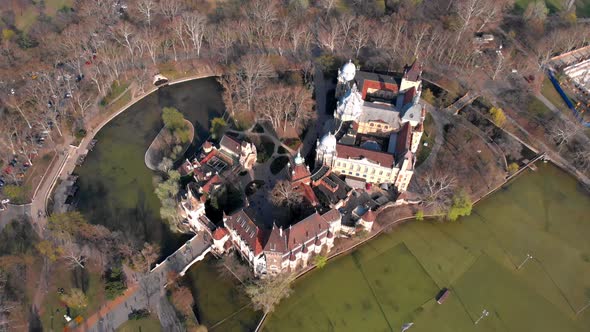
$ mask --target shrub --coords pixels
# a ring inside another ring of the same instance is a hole
[[[489,111],[492,120],[498,127],[502,127],[505,123],[506,121],[506,117],[502,109],[496,107],[492,107]]]
[[[457,220],[460,216],[467,216],[471,214],[472,206],[473,204],[468,194],[464,191],[460,191],[453,196],[452,204],[447,213],[447,219],[453,221]]]
[[[13,203],[18,204],[22,204],[26,202],[27,200],[26,196],[27,192],[27,188],[23,187],[24,186],[12,185],[7,185],[3,188],[3,192],[6,197]]]
[[[148,317],[149,315],[149,313],[147,309],[136,309],[129,313],[128,318],[130,320],[137,320]]]
[[[14,30],[8,29],[6,28],[2,30],[2,38],[4,41],[8,41],[12,39],[15,35],[15,34]]]
[[[436,100],[436,99],[433,93],[429,88],[425,89],[421,95],[422,99],[429,103],[429,104],[434,105]]]
[[[227,125],[226,121],[222,118],[220,117],[216,117],[211,120],[210,132],[213,138],[215,139],[219,139],[223,134]]]
[[[513,162],[508,165],[508,171],[510,175],[512,175],[516,173],[519,169],[519,165],[517,163]]]
[[[125,279],[121,267],[114,267],[107,273],[105,285],[105,291],[107,299],[111,300],[117,297],[122,294],[127,288],[125,283]]]
[[[316,266],[316,267],[320,269],[324,267],[327,263],[327,257],[323,255],[319,255],[314,258],[314,263]]]
[[[419,221],[425,220],[424,219],[424,211],[420,209],[420,210],[417,211],[415,215],[415,219]]]

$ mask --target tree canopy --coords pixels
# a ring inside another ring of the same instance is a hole
[[[460,191],[454,195],[452,200],[452,204],[447,214],[447,219],[453,221],[457,220],[460,216],[467,216],[471,214],[473,204],[468,194],[464,191]]]
[[[261,310],[266,314],[272,312],[281,300],[290,296],[292,292],[290,285],[294,279],[294,276],[287,274],[281,274],[276,276],[259,279],[252,281],[245,286],[245,292],[251,299],[253,305],[256,310]]]

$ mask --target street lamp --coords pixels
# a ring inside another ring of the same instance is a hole
[[[518,270],[530,259],[534,257],[528,253],[527,253],[526,257],[522,263],[517,267],[517,271]]]
[[[486,318],[489,314],[489,310],[488,312],[485,308],[482,312],[481,316],[476,320],[474,324],[477,325],[481,319],[482,320],[485,316]]]

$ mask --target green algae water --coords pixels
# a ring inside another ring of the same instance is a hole
[[[206,78],[161,88],[135,104],[104,126],[96,136],[98,142],[93,150],[88,155],[83,165],[76,168],[75,173],[79,175],[78,183],[80,187],[76,199],[78,209],[93,223],[104,225],[113,230],[121,231],[129,238],[140,242],[147,241],[159,244],[163,249],[163,255],[171,253],[180,246],[181,238],[172,234],[159,215],[160,203],[154,192],[153,177],[157,174],[147,168],[144,162],[145,152],[163,126],[161,118],[161,108],[168,106],[177,108],[195,126],[195,138],[192,146],[187,153],[191,153],[208,134],[209,120],[222,114],[224,108],[221,98],[221,90],[214,78]]]
[[[403,324],[413,322],[410,331],[590,331],[590,310],[575,314],[590,301],[590,197],[579,186],[575,179],[551,164],[539,163],[537,172],[529,171],[477,205],[472,215],[453,223],[422,221],[410,222],[369,242],[350,254],[329,262],[323,270],[316,270],[296,282],[293,295],[280,304],[264,325],[263,331],[400,331]],[[434,298],[442,288],[450,288],[451,294],[443,304],[437,304]],[[491,313],[475,326],[484,309]],[[534,258],[524,262],[528,253]]]

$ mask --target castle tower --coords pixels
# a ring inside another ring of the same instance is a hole
[[[320,140],[318,140],[316,150],[316,156],[315,167],[318,168],[324,165],[331,167],[333,167],[333,164],[336,158],[336,152],[337,138],[331,133],[329,133]]]
[[[340,99],[351,88],[355,78],[357,69],[350,59],[349,62],[345,63],[342,68],[338,70],[338,76],[337,78],[338,82],[336,88],[335,95],[336,99]]]
[[[422,65],[418,63],[417,58],[411,65],[405,66],[403,75],[400,85],[399,91],[402,92],[411,89],[413,86],[419,94],[421,93],[421,85]]]

